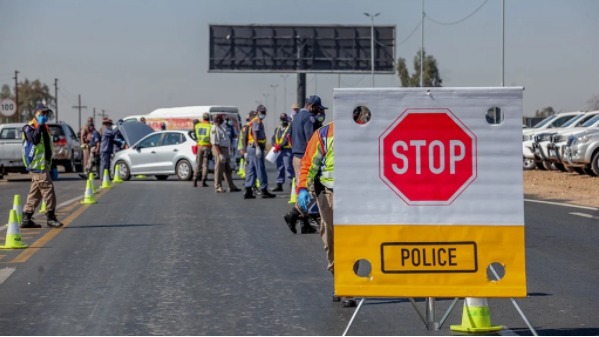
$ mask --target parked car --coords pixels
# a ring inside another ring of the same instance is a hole
[[[176,175],[181,180],[191,180],[193,176],[193,170],[196,159],[194,149],[197,144],[191,130],[168,130],[155,132],[147,125],[140,123],[125,123],[119,127],[127,143],[132,145],[126,149],[116,153],[112,161],[111,170],[111,175],[114,175],[114,167],[118,166],[122,180],[127,180],[136,175],[153,175],[159,180],[166,180],[171,175]],[[140,125],[146,126],[145,133],[137,142],[132,137],[135,128],[140,129]]]
[[[536,155],[533,149],[533,143],[535,143],[535,135],[546,132],[550,129],[556,129],[561,127],[570,120],[576,117],[584,114],[584,112],[567,112],[565,113],[561,113],[550,116],[540,122],[531,128],[525,129],[523,131],[523,163],[524,169],[531,169],[538,166],[541,169],[545,169],[542,159]]]
[[[587,174],[594,176],[599,176],[599,130],[593,129],[578,134],[575,136],[570,136],[567,143],[564,151],[564,155],[566,159],[571,166],[580,168]]]
[[[552,165],[562,171],[566,171],[570,172],[575,171],[581,174],[585,172],[580,168],[570,166],[568,162],[564,160],[564,149],[569,136],[575,136],[586,131],[592,132],[594,129],[599,130],[599,111],[592,111],[574,118],[564,125],[561,131],[553,133],[547,133],[536,135],[536,144],[533,144],[533,148],[537,154],[541,157],[545,166]]]
[[[82,170],[82,153],[79,140],[69,125],[63,122],[47,124],[51,134],[54,147],[54,155],[57,165],[65,166],[65,172],[73,172]],[[16,172],[27,173],[26,169],[22,160],[22,130],[25,123],[12,123],[0,125],[0,169],[3,173],[12,172]]]

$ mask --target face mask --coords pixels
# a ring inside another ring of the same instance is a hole
[[[228,123],[226,124],[231,126],[233,124],[231,120],[229,120],[226,122]]]
[[[260,114],[258,117],[262,120],[264,120],[266,116],[265,114]]]
[[[280,121],[280,125],[285,126],[289,125],[288,124],[288,121]]]
[[[250,119],[246,119],[246,123],[249,123],[250,121]]]
[[[38,123],[43,124],[45,124],[48,120],[48,116],[40,115],[39,115],[38,119]]]
[[[317,121],[322,123],[322,121],[323,123],[326,117],[326,115],[322,114],[320,115],[318,115],[317,120]]]

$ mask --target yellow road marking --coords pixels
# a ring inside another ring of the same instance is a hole
[[[32,256],[41,248],[56,236],[66,227],[79,216],[88,208],[92,205],[87,204],[83,205],[63,221],[64,226],[60,228],[56,228],[49,231],[39,239],[32,244],[24,251],[9,263],[20,263],[25,262]],[[108,191],[107,189],[103,190],[95,196],[96,201],[99,198]],[[77,201],[75,204],[80,205]]]

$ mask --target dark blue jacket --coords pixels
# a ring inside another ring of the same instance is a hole
[[[111,154],[113,153],[114,136],[114,131],[109,128],[103,128],[101,138],[100,153],[104,153]]]
[[[291,133],[292,151],[295,157],[301,158],[304,156],[307,144],[316,129],[314,117],[312,113],[305,109],[301,109],[296,116],[295,116],[291,125]]]

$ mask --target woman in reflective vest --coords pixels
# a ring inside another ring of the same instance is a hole
[[[193,187],[197,187],[197,181],[201,173],[202,187],[208,187],[206,182],[208,173],[209,160],[211,152],[210,133],[212,126],[209,121],[210,117],[209,113],[205,112],[203,115],[203,122],[195,124],[195,132],[197,140],[197,150],[196,165],[194,170]]]

